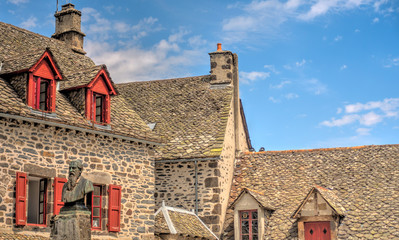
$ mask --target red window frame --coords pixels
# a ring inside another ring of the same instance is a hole
[[[93,97],[92,104],[93,102],[92,111],[93,121],[96,123],[105,123],[106,115],[105,117],[106,107],[106,99],[105,95],[93,92]],[[98,107],[97,102],[98,98],[100,100],[100,104]],[[100,111],[99,115],[97,110],[98,110]],[[99,120],[97,119],[99,116]]]
[[[50,89],[51,80],[35,76],[34,75],[35,81],[35,97],[34,108],[38,110],[46,112],[50,111],[50,105],[51,93]],[[42,84],[45,83],[46,87],[45,91],[42,91]],[[44,101],[42,101],[42,96],[44,96]],[[42,102],[44,102],[44,105],[42,105]]]
[[[253,230],[253,221],[255,221],[257,222],[258,230],[259,231],[259,217],[257,209],[254,209],[250,210],[245,210],[239,211],[240,227],[240,240],[244,240],[243,236],[247,236],[249,237],[245,239],[252,240],[253,240],[254,236],[258,237],[255,239],[259,239],[258,236],[259,236],[259,232],[253,233],[255,232],[251,231]],[[248,233],[243,233],[243,222],[248,222]],[[248,218],[243,219],[243,214],[246,213],[248,214]],[[256,213],[257,218],[253,218],[253,213]]]
[[[94,190],[91,194],[91,229],[94,230],[101,230],[102,228],[102,186],[100,185],[93,184]],[[99,223],[99,226],[93,226],[93,220],[96,220],[94,219],[98,219]],[[94,216],[94,213],[95,209],[98,209],[98,216]],[[96,205],[95,203],[95,199],[99,199],[98,203],[100,204]],[[97,196],[95,189],[98,188],[99,190]]]

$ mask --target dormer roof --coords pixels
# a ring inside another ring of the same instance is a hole
[[[270,201],[264,194],[248,188],[243,188],[237,198],[232,202],[229,208],[234,208],[234,207],[240,200],[245,194],[249,194],[259,205],[261,207],[267,210],[274,211],[275,209],[275,207],[271,206]]]
[[[345,215],[345,208],[341,205],[341,201],[336,195],[333,190],[330,190],[326,188],[316,185],[312,187],[304,199],[296,210],[292,215],[292,218],[298,218],[300,214],[301,211],[307,202],[311,195],[315,193],[319,193],[335,213],[335,214],[341,216],[339,217],[344,217]]]
[[[60,69],[52,54],[50,48],[45,49],[38,49],[31,52],[25,53],[27,54],[22,54],[4,59],[2,63],[2,67],[0,71],[0,74],[9,74],[23,72],[34,72],[40,65],[41,61],[47,61],[48,64],[55,77],[58,81],[63,79]]]

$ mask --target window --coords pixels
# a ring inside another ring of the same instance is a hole
[[[93,96],[93,114],[95,121],[95,122],[100,123],[105,122],[105,115],[104,117],[105,111],[105,96],[103,95],[94,93]]]
[[[258,214],[257,210],[246,210],[242,211],[239,211],[240,223],[240,239],[243,240],[258,240]]]
[[[16,225],[46,225],[47,193],[47,179],[33,176],[29,176],[25,173],[17,172],[16,189]]]
[[[49,84],[50,80],[45,79],[38,77],[36,77],[36,89],[37,93],[36,94],[37,98],[36,101],[35,108],[44,111],[49,111],[50,102],[49,101],[50,97]]]
[[[89,209],[91,209],[91,225],[92,229],[101,230],[102,214],[102,186],[100,185],[93,185],[94,189],[94,191],[88,195],[87,204]]]

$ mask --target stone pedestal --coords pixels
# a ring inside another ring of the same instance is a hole
[[[61,211],[60,214],[55,217],[52,226],[50,239],[54,240],[91,240],[91,215],[90,211],[84,210],[74,210],[72,211]]]

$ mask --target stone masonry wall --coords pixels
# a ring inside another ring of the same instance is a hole
[[[231,108],[229,115],[221,158],[217,160],[198,161],[198,214],[207,226],[216,234],[220,234],[221,228],[223,223],[229,195],[232,180],[235,154],[234,127],[233,108]],[[155,196],[157,209],[161,206],[163,200],[167,206],[183,208],[189,210],[195,209],[195,162],[175,162],[165,163],[155,162],[156,169]]]
[[[153,239],[154,227],[154,172],[153,151],[146,146],[131,142],[60,128],[47,126],[42,124],[36,124],[1,118],[0,124],[0,231],[9,232],[27,231],[49,236],[50,228],[29,226],[15,227],[15,189],[16,171],[26,172],[30,176],[44,177],[48,179],[47,206],[47,226],[49,226],[49,220],[53,212],[53,189],[52,184],[55,176],[67,178],[69,160],[82,160],[84,164],[84,175],[95,183],[102,184],[109,183],[122,186],[121,231],[117,233],[109,233],[106,229],[106,221],[108,206],[107,191],[108,185],[104,185],[103,204],[103,231],[93,231],[93,239],[113,237],[120,239]]]

